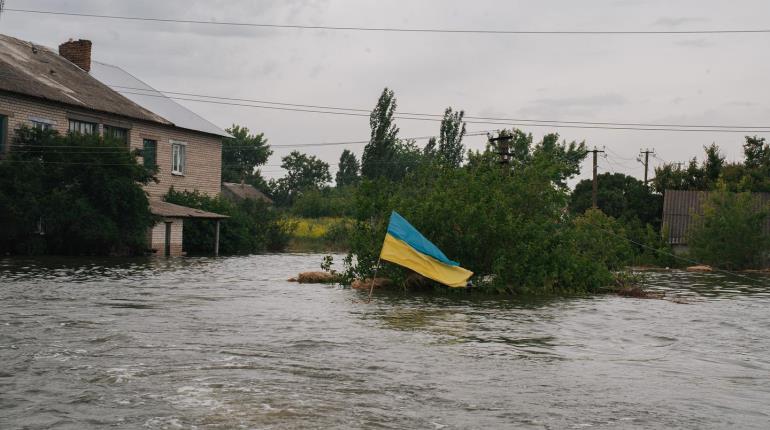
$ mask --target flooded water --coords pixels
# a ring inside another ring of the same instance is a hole
[[[456,429],[475,428],[610,428],[765,429],[770,427],[770,286],[770,278],[742,279],[713,274],[649,273],[647,284],[666,293],[667,300],[641,300],[610,296],[533,301],[491,300],[379,293],[371,304],[361,304],[362,293],[337,287],[288,283],[284,279],[320,265],[321,255],[266,255],[240,258],[118,261],[48,260],[0,260],[0,429],[55,429],[124,428],[171,429],[397,428]]]

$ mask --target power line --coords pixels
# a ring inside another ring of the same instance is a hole
[[[610,157],[608,157],[606,153],[605,156],[600,159],[600,162],[607,162],[609,169],[614,173],[623,173],[624,170],[627,171],[633,170],[633,168],[626,165],[617,161],[613,161]],[[609,150],[606,147],[605,150]]]
[[[682,124],[627,122],[602,122],[563,120],[513,118],[474,116],[465,115],[463,122],[467,124],[493,125],[502,126],[564,128],[633,131],[742,133],[770,133],[770,126]],[[130,87],[115,85],[107,85],[113,88],[119,93],[132,95],[224,105],[284,111],[336,115],[359,117],[370,117],[370,111],[365,109],[268,101],[168,91],[159,91],[154,89]],[[439,122],[443,120],[443,115],[426,113],[404,112],[393,116],[397,119]],[[115,88],[123,88],[136,90],[144,92],[123,91]],[[180,97],[178,95],[190,96],[196,98]],[[237,102],[248,102],[257,104],[235,103]],[[266,104],[278,106],[262,106]],[[17,78],[12,76],[8,78]]]
[[[42,148],[49,149],[67,148],[90,149],[104,150],[96,152],[103,153],[110,153],[106,150],[120,152],[128,151],[141,148],[119,148],[99,146],[61,145],[31,145],[12,143],[8,147],[17,147],[29,149]],[[267,143],[268,148],[303,148],[329,146],[337,146],[359,144],[367,144],[371,140],[359,140],[355,141],[325,142],[297,144],[273,144]],[[403,141],[415,140],[416,141],[433,138],[436,136],[419,136],[415,137],[404,137],[399,139]],[[223,146],[222,150],[237,149],[253,149],[251,145]],[[474,131],[466,133],[465,136],[483,136],[492,131],[484,130],[482,131]]]
[[[475,29],[454,29],[403,27],[373,27],[351,26],[303,25],[239,22],[229,21],[215,21],[116,15],[25,9],[6,8],[5,12],[66,16],[117,20],[206,25],[280,29],[317,30],[413,33],[475,34],[496,35],[551,35],[555,36],[566,35],[630,35],[713,35],[736,34],[755,34],[770,33],[770,29],[708,29],[686,30],[527,30]]]
[[[546,119],[533,119],[502,117],[493,117],[465,115],[463,119],[498,121],[531,122],[535,123],[558,124],[593,125],[628,127],[662,127],[685,128],[699,128],[710,129],[714,128],[737,129],[746,129],[745,132],[770,132],[770,125],[764,126],[720,125],[690,124],[650,123],[626,122],[604,122]],[[239,98],[190,93],[140,88],[117,85],[108,85],[117,91],[126,94],[141,95],[158,97],[168,94],[176,96],[185,96],[210,99],[264,104],[271,105],[353,112],[358,113],[365,113],[368,118],[371,111],[366,109],[321,105],[303,104]],[[413,112],[402,112],[398,115],[443,118],[443,114],[417,113]],[[130,92],[139,90],[146,93],[140,93]]]
[[[621,156],[620,154],[616,152],[609,148],[606,148],[606,150],[616,158],[627,161],[636,161],[636,158],[629,158]]]
[[[83,164],[106,165],[115,165],[126,166],[141,165],[141,162],[134,163],[102,163],[97,160],[92,159],[89,161],[55,161],[32,159],[21,160],[15,159],[5,159],[0,161],[0,165],[2,162],[23,163],[63,164]],[[423,160],[425,161],[375,161],[369,162],[369,164],[386,165],[402,165],[409,166],[414,165],[429,164],[433,161]],[[37,153],[41,155],[60,155],[79,154],[98,155],[103,153],[83,152],[55,152],[49,151],[45,152],[41,151],[19,151],[17,150],[13,153],[20,153],[24,154]],[[285,169],[282,164],[262,164],[255,167],[260,170],[264,167],[280,168],[280,171],[274,170],[271,172],[281,172]],[[221,163],[222,167],[239,166],[242,164],[237,162],[225,163]],[[339,168],[333,163],[323,162],[329,165],[330,170]],[[262,170],[268,172],[272,170]]]
[[[554,123],[527,123],[520,121],[503,122],[499,121],[464,121],[467,124],[494,125],[505,126],[561,128],[615,130],[626,131],[656,131],[689,132],[736,133],[766,133],[770,130],[757,130],[709,128],[710,129],[698,128],[645,127],[608,126],[594,125],[581,125]],[[117,91],[123,94],[129,94],[152,97],[169,98],[169,99],[221,105],[247,107],[261,109],[300,112],[358,117],[369,117],[369,114],[349,112],[328,111],[313,109],[293,108],[241,103],[194,98],[130,92],[131,91]],[[408,116],[400,115],[394,115],[394,119],[440,122],[441,118],[431,118]]]

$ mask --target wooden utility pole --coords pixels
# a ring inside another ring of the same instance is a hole
[[[648,177],[649,159],[649,155],[651,154],[655,155],[655,151],[647,149],[643,151],[640,150],[640,155],[644,153],[644,159],[643,163],[644,167],[644,184],[647,185],[648,183]]]
[[[604,150],[598,150],[595,146],[594,149],[587,152],[593,153],[593,174],[592,203],[592,207],[597,210],[598,206],[597,203],[598,187],[598,182],[597,175],[598,165],[597,154],[606,152]]]
[[[495,138],[488,136],[489,143],[493,145],[497,149],[497,153],[500,158],[499,163],[504,166],[508,165],[511,159],[510,146],[510,141],[513,140],[513,136],[507,135],[501,135]]]

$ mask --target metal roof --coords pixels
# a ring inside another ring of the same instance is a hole
[[[703,204],[712,192],[706,191],[666,190],[664,195],[663,218],[663,228],[668,230],[668,235],[669,243],[675,245],[687,245],[688,231],[695,224],[694,215],[703,215]],[[757,210],[770,204],[770,193],[752,193],[756,198],[755,203]],[[770,217],[762,230],[766,233],[770,233]]]
[[[8,36],[0,34],[0,90],[66,104],[91,110],[115,114],[126,117],[170,125],[169,121],[114,91],[97,79],[48,48]]]
[[[178,127],[225,137],[231,137],[228,133],[205,119],[156,90],[144,82],[119,67],[92,60],[91,75],[106,85],[111,87],[133,102],[171,122]]]
[[[273,201],[263,193],[251,185],[247,184],[223,182],[222,185],[222,190],[226,195],[230,195],[239,200],[244,200],[248,199],[257,200],[261,200],[269,204],[273,204]]]
[[[164,217],[173,218],[190,218],[213,219],[225,219],[230,217],[228,216],[209,212],[194,208],[191,208],[163,201],[155,200],[151,200],[149,203],[151,212],[152,214]]]

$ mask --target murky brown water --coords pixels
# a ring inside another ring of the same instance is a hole
[[[66,260],[0,260],[0,429],[179,428],[429,428],[669,428],[770,428],[770,289],[767,277],[753,281],[679,272],[651,273],[648,282],[671,297],[685,297],[691,304],[612,297],[576,298],[528,302],[405,295],[377,295],[370,306],[353,302],[361,293],[336,287],[291,284],[284,280],[300,271],[319,267],[319,255],[273,255],[217,259],[102,261]]]

